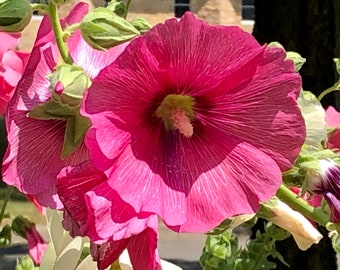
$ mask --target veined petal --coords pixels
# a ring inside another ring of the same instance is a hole
[[[256,73],[248,84],[243,86],[232,93],[215,97],[208,104],[213,104],[213,108],[206,110],[203,102],[210,99],[210,93],[208,92],[202,96],[202,101],[197,101],[197,117],[203,122],[214,126],[224,131],[226,135],[231,134],[251,144],[266,153],[278,163],[283,171],[290,168],[299,152],[305,138],[305,130],[304,121],[296,102],[296,97],[301,88],[301,80],[299,74],[292,74],[292,67],[290,61],[286,63],[284,61],[285,54],[283,50],[270,51],[272,49],[267,49],[264,56],[265,58],[260,65],[258,65]]]
[[[65,223],[73,236],[87,236],[93,241],[97,243],[105,243],[108,239],[117,240],[130,237],[144,230],[149,225],[151,213],[136,213],[131,206],[124,202],[119,196],[117,192],[108,186],[105,174],[94,167],[91,162],[86,162],[76,167],[70,167],[66,168],[59,174],[57,187],[59,195],[68,214]]]
[[[172,19],[156,26],[142,36],[132,40],[116,61],[101,71],[86,94],[81,112],[91,120],[93,127],[87,138],[86,143],[90,150],[94,164],[106,172],[109,186],[119,194],[123,200],[132,206],[137,213],[152,212],[160,215],[169,226],[176,230],[189,231],[206,231],[231,215],[252,213],[257,210],[260,200],[265,200],[274,195],[281,180],[281,171],[289,168],[296,158],[305,139],[305,125],[296,101],[301,87],[301,78],[295,73],[292,61],[285,59],[285,50],[260,46],[253,37],[235,27],[209,25],[197,19],[189,12],[180,21]],[[187,126],[189,132],[184,132],[183,124]],[[235,193],[241,201],[234,201]]]
[[[57,195],[55,184],[57,175],[61,169],[67,166],[79,164],[89,159],[86,147],[82,143],[76,151],[65,159],[60,159],[66,126],[66,121],[46,120],[38,120],[25,116],[33,109],[51,99],[50,82],[47,77],[54,69],[60,56],[57,47],[49,18],[45,16],[41,24],[33,50],[26,70],[18,85],[15,95],[9,105],[8,113],[6,115],[6,125],[8,134],[9,144],[4,160],[3,169],[4,181],[18,187],[22,192],[34,195],[42,205],[57,208],[62,207]],[[101,53],[90,48],[78,32],[68,40],[70,53],[75,59],[76,64],[83,65],[84,69],[94,76],[105,66],[114,61],[124,48],[125,45]],[[88,5],[80,2],[61,23],[70,25],[79,22],[88,10]]]
[[[145,138],[145,134],[141,133],[136,134],[136,139],[131,141],[131,148],[128,146],[115,162],[115,168],[108,180],[111,187],[118,192],[122,199],[133,206],[137,212],[143,211],[158,213],[169,227],[175,230],[186,231],[204,232],[221,223],[228,216],[253,213],[257,211],[260,201],[267,201],[276,191],[281,182],[281,172],[277,164],[268,155],[249,144],[232,137],[225,141],[221,140],[221,132],[217,130],[206,130],[204,136],[190,140],[180,137],[177,133],[165,135],[163,141],[155,139],[155,135],[143,140],[137,138]],[[234,200],[236,195],[239,200]]]
[[[55,194],[54,182],[57,175],[62,168],[67,164],[77,164],[83,162],[89,158],[87,149],[84,144],[73,154],[64,160],[61,160],[60,155],[63,139],[63,133],[65,129],[65,122],[61,121],[43,121],[32,119],[27,119],[26,113],[21,111],[13,111],[12,116],[15,121],[11,121],[7,123],[7,130],[10,130],[8,137],[10,144],[7,150],[3,164],[3,178],[8,184],[16,186],[21,191],[25,193],[35,195],[36,198],[42,205],[60,209],[61,205],[57,197],[53,199],[50,195]]]

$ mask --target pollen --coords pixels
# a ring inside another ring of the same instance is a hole
[[[167,130],[177,130],[184,136],[188,138],[193,135],[193,127],[192,122],[195,117],[193,109],[194,102],[194,98],[189,96],[181,95],[176,95],[173,94],[166,96],[162,102],[157,109],[156,112],[157,117],[162,118],[164,125]]]
[[[193,134],[193,126],[189,118],[184,111],[183,111],[179,109],[175,109],[173,110],[172,111],[171,116],[173,128],[178,130],[181,134],[188,138],[189,136],[190,138]]]

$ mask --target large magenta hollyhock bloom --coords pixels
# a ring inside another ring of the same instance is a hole
[[[340,149],[340,114],[336,109],[331,106],[329,106],[326,110],[326,123],[328,128],[331,128],[335,129],[333,130],[328,134],[327,147],[327,148],[334,149]]]
[[[198,19],[191,13],[186,13],[181,20],[171,19],[154,27],[143,36],[133,40],[122,54],[96,77],[85,98],[81,112],[91,119],[92,125],[85,139],[96,167],[104,171],[108,178],[107,183],[126,202],[132,206],[137,213],[150,212],[158,214],[170,228],[180,231],[206,231],[217,225],[227,217],[254,212],[259,208],[259,201],[265,201],[274,195],[281,182],[281,172],[291,166],[299,152],[305,138],[304,121],[296,102],[301,86],[300,76],[295,73],[292,61],[285,59],[285,52],[279,48],[269,48],[259,45],[254,38],[237,27],[212,26]]]
[[[57,187],[60,198],[64,205],[64,219],[63,224],[66,229],[69,230],[72,236],[88,236],[91,241],[91,252],[93,257],[98,263],[98,269],[105,269],[115,261],[121,254],[127,247],[133,267],[137,270],[154,269],[152,270],[160,269],[160,264],[159,255],[157,250],[158,228],[158,220],[157,216],[151,213],[136,213],[132,207],[121,200],[118,194],[107,183],[107,178],[105,174],[97,169],[90,162],[86,162],[76,167],[68,167],[62,170],[58,177]]]
[[[87,149],[83,143],[73,154],[62,160],[60,156],[63,143],[66,121],[58,120],[40,120],[27,117],[27,114],[39,105],[51,99],[50,81],[45,76],[51,73],[60,57],[48,17],[45,17],[41,24],[34,47],[25,72],[18,85],[16,93],[9,105],[9,109],[6,118],[9,145],[3,163],[3,177],[5,182],[16,187],[21,191],[27,194],[34,195],[40,204],[53,208],[58,208],[62,206],[56,194],[55,183],[57,174],[66,166],[81,163],[89,158]],[[94,50],[83,41],[79,30],[67,40],[70,53],[77,64],[85,69],[92,78],[104,67],[113,61],[124,47],[117,47],[106,52]],[[79,22],[88,11],[88,6],[84,3],[79,3],[65,20],[68,25]]]
[[[20,38],[20,34],[14,34],[10,33],[0,32],[0,41],[1,39],[0,48],[0,114],[4,113],[7,107],[7,105],[12,96],[13,96],[14,90],[24,71],[29,55],[29,53],[21,51],[16,50],[17,45],[18,46]]]

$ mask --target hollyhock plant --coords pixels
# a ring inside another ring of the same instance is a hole
[[[327,127],[332,129],[328,135],[327,146],[328,148],[333,149],[340,149],[340,114],[334,107],[330,106],[326,109],[326,119]]]
[[[169,227],[177,231],[201,232],[209,230],[231,216],[254,213],[259,209],[259,201],[265,201],[274,195],[281,182],[281,172],[291,167],[305,138],[304,122],[296,102],[301,88],[301,77],[295,72],[293,62],[286,59],[285,51],[280,48],[260,46],[254,38],[237,27],[225,26],[212,26],[198,19],[190,12],[184,15],[181,20],[171,19],[154,27],[142,36],[132,40],[116,61],[102,70],[86,93],[81,113],[90,118],[92,125],[85,138],[86,145],[90,148],[91,157],[96,167],[105,172],[108,179],[106,184],[138,213],[149,212],[158,214]]]
[[[55,88],[51,90],[51,83],[47,75],[52,73],[60,57],[49,19],[46,15],[42,22],[25,72],[17,87],[16,93],[9,105],[9,109],[6,115],[6,125],[9,144],[3,163],[3,177],[5,182],[16,187],[25,194],[33,195],[41,205],[60,209],[62,206],[56,194],[55,186],[56,176],[63,167],[80,163],[88,159],[87,149],[83,143],[71,154],[66,157],[61,157],[64,139],[66,131],[75,132],[72,127],[68,128],[69,122],[57,117],[46,118],[30,117],[33,110],[44,108],[44,104],[49,102],[53,103],[54,99],[61,99],[63,95],[62,91],[63,85],[59,82],[55,82]],[[123,49],[125,45],[106,51],[96,51],[86,44],[78,29],[67,41],[70,53],[76,64],[83,67],[91,78],[95,77],[100,70],[113,61]],[[88,4],[80,3],[74,7],[63,23],[69,25],[79,22],[88,11]]]
[[[65,211],[63,224],[65,228],[69,230],[72,236],[88,236],[92,242],[91,245],[91,252],[94,259],[98,264],[98,269],[104,269],[113,263],[120,256],[124,249],[128,250],[133,267],[137,270],[152,269],[160,269],[159,257],[157,249],[158,229],[158,220],[157,216],[151,213],[136,213],[132,207],[121,200],[119,196],[107,183],[107,178],[104,173],[95,168],[90,162],[86,162],[76,167],[68,167],[62,170],[58,177],[58,182],[57,187],[60,198],[64,205]]]
[[[9,101],[13,95],[15,88],[24,71],[29,55],[29,53],[17,50],[16,49],[19,43],[20,38],[20,34],[6,33],[0,31],[0,40],[2,41],[0,45],[0,114],[4,113],[7,107]]]

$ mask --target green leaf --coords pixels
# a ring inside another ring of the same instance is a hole
[[[90,126],[90,121],[88,118],[81,116],[78,112],[75,116],[71,117],[67,120],[67,123],[65,132],[63,145],[62,149],[61,158],[63,159],[70,155],[71,154],[79,147],[83,140],[86,133]]]

